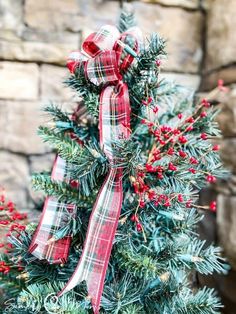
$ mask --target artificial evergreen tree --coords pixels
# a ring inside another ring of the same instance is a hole
[[[101,303],[100,313],[141,314],[213,314],[220,313],[221,303],[213,290],[208,288],[198,289],[192,284],[192,273],[197,272],[206,275],[214,272],[223,273],[227,268],[219,248],[207,244],[198,238],[197,224],[203,217],[204,210],[215,210],[216,205],[214,201],[209,205],[203,206],[198,205],[198,193],[201,188],[221,177],[225,176],[218,153],[218,145],[212,145],[211,140],[221,135],[214,120],[219,109],[211,104],[211,99],[224,88],[220,85],[205,99],[195,99],[182,87],[159,78],[162,60],[165,56],[165,41],[154,33],[142,46],[136,56],[130,36],[125,43],[125,48],[128,53],[135,55],[135,59],[122,74],[122,79],[128,87],[131,110],[131,121],[123,126],[131,133],[128,138],[121,138],[112,144],[117,160],[111,167],[122,167],[123,199],[121,211],[107,271]],[[57,293],[62,289],[71,277],[77,265],[82,252],[92,208],[111,165],[99,142],[99,99],[103,86],[93,84],[86,75],[83,66],[73,64],[72,75],[64,82],[82,99],[74,113],[63,111],[54,105],[46,106],[45,111],[51,116],[52,122],[47,126],[39,126],[39,135],[55,149],[65,166],[63,179],[58,180],[49,173],[35,174],[32,179],[34,188],[68,205],[64,210],[64,223],[55,231],[49,244],[71,237],[69,257],[64,263],[51,264],[32,255],[29,249],[36,226],[31,224],[16,238],[13,234],[9,239],[14,247],[11,260],[20,261],[24,270],[19,279],[25,279],[24,286],[16,299],[6,305],[5,313],[52,313],[71,314],[94,313],[86,288],[86,282],[83,282],[68,292],[58,297]],[[118,27],[121,32],[125,32],[136,24],[132,13],[125,11],[121,13]]]

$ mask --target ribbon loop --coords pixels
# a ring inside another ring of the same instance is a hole
[[[117,62],[117,55],[115,51],[111,50],[106,50],[100,54],[96,57],[87,61],[85,65],[85,74],[87,77],[93,84],[98,85],[108,83],[112,84],[115,83],[122,78],[122,77],[119,72],[119,68]]]
[[[119,38],[120,34],[116,27],[109,25],[104,25],[106,26],[102,26],[98,32],[93,33],[88,36],[82,45],[82,47],[83,51],[93,58],[103,51],[106,50],[112,50],[115,43],[118,38]]]

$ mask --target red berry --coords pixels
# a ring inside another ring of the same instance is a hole
[[[131,219],[132,222],[137,222],[138,220],[138,216],[136,215],[132,215],[130,219]]]
[[[186,119],[186,122],[189,123],[194,123],[195,121],[193,117],[188,117],[190,118]]]
[[[194,174],[197,172],[196,169],[193,168],[189,168],[189,172],[190,172]]]
[[[211,104],[206,100],[208,99],[202,99],[202,103],[205,108],[209,108]]]
[[[145,119],[141,119],[141,124],[146,124],[147,121]]]
[[[191,125],[185,129],[187,130],[185,131],[189,132],[193,130],[193,126]]]
[[[170,148],[169,149],[167,152],[168,155],[173,155],[174,153],[174,149],[172,147]]]
[[[206,133],[202,133],[201,136],[202,141],[203,140],[207,140],[207,134]]]
[[[218,151],[220,148],[220,146],[218,145],[214,145],[212,148],[213,151]]]
[[[207,116],[207,112],[203,111],[202,113],[201,111],[200,117],[203,118]]]
[[[157,106],[152,109],[154,113],[157,113],[159,109]]]
[[[76,180],[71,180],[70,182],[70,186],[73,188],[78,188],[79,184],[80,183]]]
[[[140,205],[141,208],[144,208],[146,204],[143,200],[141,200],[139,205]]]
[[[216,181],[216,177],[215,177],[212,175],[207,175],[206,179],[207,181],[207,182],[211,183],[215,183]]]
[[[183,158],[185,158],[187,155],[188,154],[183,151],[181,149],[179,152],[179,156]]]
[[[147,172],[156,172],[156,168],[149,164],[146,164],[145,167]]]
[[[159,67],[161,64],[161,60],[157,59],[159,60],[156,60],[156,65]]]
[[[181,144],[183,144],[187,143],[187,138],[184,136],[180,136],[178,139]]]
[[[213,201],[211,202],[209,207],[212,212],[215,212],[217,207],[217,205],[216,201]]]
[[[175,129],[172,131],[174,135],[176,135],[180,134],[180,130],[179,129]]]
[[[177,169],[177,167],[171,162],[170,161],[168,168],[168,169],[172,171],[176,171]]]
[[[11,222],[6,220],[2,220],[1,219],[0,224],[5,225],[7,225]]]
[[[159,143],[164,146],[166,143],[164,140],[159,140]]]
[[[162,173],[158,172],[157,177],[158,179],[162,180],[164,177]]]
[[[137,223],[136,226],[136,228],[138,232],[142,231],[142,225],[139,223]]]
[[[156,195],[155,191],[151,190],[148,191],[148,196],[149,200],[153,200],[156,196]]]
[[[170,201],[168,199],[163,205],[166,207],[170,207],[171,205]]]
[[[193,164],[198,164],[199,163],[196,158],[192,157],[190,159],[190,163]]]
[[[221,79],[219,79],[218,82],[218,86],[219,90],[223,92],[227,92],[228,90],[228,88],[224,86],[224,81]]]
[[[186,207],[189,208],[192,206],[192,200],[191,199],[186,202]]]
[[[179,112],[178,117],[180,120],[183,118],[183,114],[181,113],[180,114]]]
[[[141,178],[144,178],[145,175],[144,172],[139,172],[137,176]]]
[[[183,196],[184,195],[180,194],[178,196],[178,200],[179,202],[183,202],[184,201]]]
[[[151,104],[149,103],[153,102],[153,98],[151,97],[148,98],[148,103]]]

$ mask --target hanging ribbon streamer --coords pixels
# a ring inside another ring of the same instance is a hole
[[[130,123],[130,105],[127,85],[122,80],[122,75],[126,71],[133,61],[138,51],[138,39],[134,34],[138,32],[137,28],[120,35],[117,29],[111,26],[104,26],[96,33],[91,34],[84,42],[82,48],[82,52],[74,52],[69,56],[68,67],[73,74],[78,66],[83,66],[85,75],[89,81],[96,85],[100,85],[104,86],[100,95],[99,116],[99,125],[100,145],[108,159],[110,166],[110,170],[100,190],[91,215],[85,242],[82,254],[76,270],[67,284],[59,294],[59,296],[72,289],[81,282],[85,280],[87,284],[88,293],[91,299],[93,309],[95,314],[99,313],[100,302],[102,294],[106,272],[117,227],[123,200],[123,194],[122,177],[123,171],[122,167],[117,167],[117,161],[114,152],[113,144],[120,139],[128,139],[130,135],[130,131],[127,127]],[[89,56],[87,60],[85,56]]]
[[[68,224],[71,217],[76,217],[77,211],[77,206],[74,204],[67,204],[61,201],[56,197],[52,196],[48,196],[45,201],[42,214],[38,225],[28,250],[32,255],[41,260],[46,260],[51,264],[62,264],[66,262],[68,257],[71,240],[72,239],[70,235],[66,236],[60,236],[64,234],[62,231]],[[64,160],[59,156],[57,155],[54,162],[51,175],[52,181],[59,182],[65,182],[69,184],[74,188],[78,188],[78,182],[71,179],[69,175],[72,164]],[[80,104],[79,104],[74,111],[71,117],[72,121],[76,120],[83,110]],[[69,133],[71,137],[76,139],[81,146],[83,143],[79,138],[72,133]]]

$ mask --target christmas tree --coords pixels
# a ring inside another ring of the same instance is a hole
[[[218,110],[211,102],[215,95],[225,89],[222,83],[204,99],[194,98],[180,86],[159,78],[162,60],[165,56],[165,41],[156,33],[144,42],[131,12],[123,11],[120,16],[118,27],[104,26],[97,32],[90,35],[83,43],[82,50],[71,53],[67,64],[71,74],[65,82],[81,100],[73,112],[64,111],[52,104],[44,109],[52,117],[48,126],[39,126],[39,135],[57,151],[52,173],[35,174],[32,180],[35,190],[43,190],[47,196],[39,225],[30,224],[17,235],[13,234],[8,238],[13,247],[8,264],[20,262],[23,272],[18,277],[21,282],[18,298],[7,303],[4,313],[74,313],[171,314],[210,314],[219,313],[222,306],[213,289],[206,288],[200,289],[193,284],[192,275],[196,272],[206,275],[216,272],[223,273],[227,268],[219,248],[207,244],[198,238],[197,224],[203,217],[204,210],[216,211],[216,202],[200,206],[198,202],[198,194],[201,188],[226,175],[217,152],[220,147],[212,144],[212,139],[221,136],[215,120]]]

